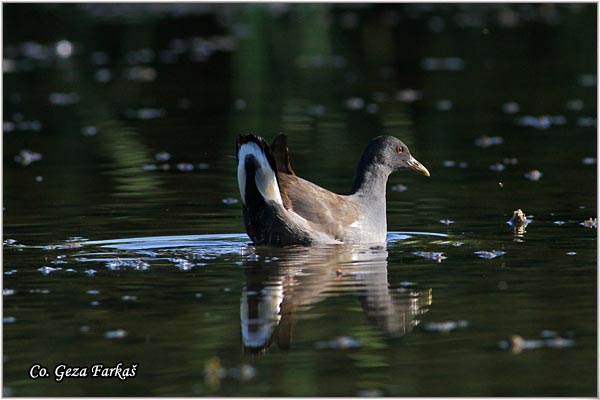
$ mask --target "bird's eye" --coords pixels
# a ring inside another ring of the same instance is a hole
[[[403,148],[401,146],[397,146],[396,148],[396,152],[399,154],[403,152]]]

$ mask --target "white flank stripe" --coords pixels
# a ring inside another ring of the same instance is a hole
[[[258,166],[255,176],[256,186],[263,197],[265,201],[274,201],[281,205],[283,204],[279,190],[275,174],[261,148],[255,142],[249,142],[240,146],[238,154],[239,163],[237,172],[239,189],[242,200],[245,205],[245,195],[246,179],[245,160],[248,155],[252,156],[257,160]]]

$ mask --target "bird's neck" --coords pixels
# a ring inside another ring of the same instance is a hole
[[[360,161],[357,171],[351,192],[351,194],[368,201],[373,201],[378,204],[381,200],[385,204],[386,185],[388,178],[392,171],[391,168],[379,163],[374,163],[364,157]]]

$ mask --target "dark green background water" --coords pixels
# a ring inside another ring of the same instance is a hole
[[[597,396],[597,230],[579,224],[597,215],[596,4],[431,5],[255,4],[120,4],[50,5],[4,4],[3,183],[3,391],[7,396],[154,396],[312,396],[390,395],[399,396]],[[391,176],[388,194],[388,248],[253,249],[243,231],[239,199],[233,155],[235,136],[248,131],[270,138],[281,131],[288,135],[294,169],[301,176],[342,194],[349,190],[359,155],[370,138],[382,134],[397,135],[431,172],[431,179],[406,172]],[[113,379],[30,380],[28,373],[31,364],[87,366],[138,363],[137,376],[124,382]],[[498,342],[513,335],[538,340],[546,329],[574,341],[571,347],[502,352]],[[519,207],[533,218],[525,233],[517,236],[506,222]],[[250,326],[263,329],[262,352],[250,351],[242,333]],[[448,333],[427,332],[428,323],[466,320],[466,326]],[[323,348],[340,335],[359,341],[356,348]],[[14,159],[25,148],[42,156],[29,164]],[[481,136],[500,137],[502,142],[485,148],[475,143]],[[495,259],[480,258],[474,251],[506,251]],[[423,252],[443,252],[441,263],[424,257]],[[523,177],[531,169],[543,172],[538,182]],[[169,160],[156,160],[158,152],[169,152]],[[120,329],[125,337],[109,338]]]

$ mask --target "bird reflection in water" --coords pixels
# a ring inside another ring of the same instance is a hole
[[[282,350],[291,349],[295,315],[303,312],[316,303],[332,296],[355,294],[368,320],[387,336],[396,337],[409,333],[419,322],[417,317],[426,311],[431,302],[431,290],[419,291],[402,288],[398,290],[390,289],[387,276],[387,263],[388,253],[385,247],[343,246],[330,246],[289,248],[285,249],[260,248],[244,261],[246,284],[242,291],[241,304],[241,325],[242,351],[247,354],[264,353],[275,341]]]

